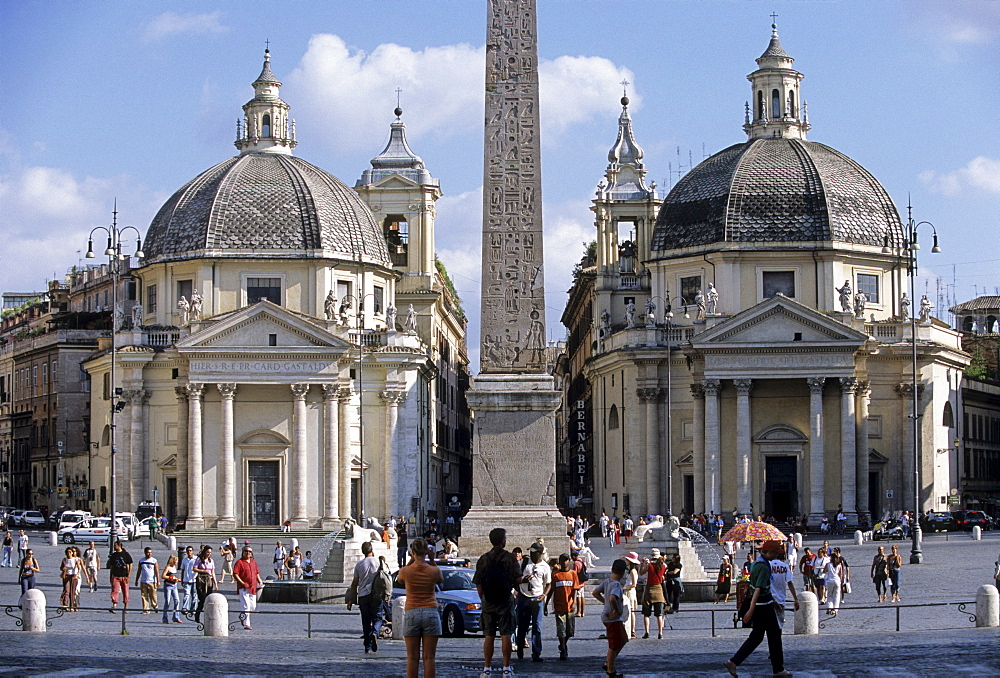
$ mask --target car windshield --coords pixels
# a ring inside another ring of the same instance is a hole
[[[447,591],[456,590],[475,590],[476,587],[472,580],[472,572],[468,570],[447,570],[443,572],[443,582],[440,589]]]

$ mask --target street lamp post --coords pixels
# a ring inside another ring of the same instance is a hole
[[[107,233],[107,246],[104,252],[109,261],[109,269],[112,279],[110,388],[109,398],[110,406],[110,479],[109,483],[110,499],[110,535],[108,544],[109,553],[113,553],[113,543],[117,541],[116,506],[116,414],[124,408],[125,401],[119,399],[119,390],[116,386],[116,343],[118,291],[122,270],[122,262],[130,255],[122,254],[122,235],[130,229],[136,232],[136,246],[134,255],[138,260],[144,257],[141,245],[141,234],[134,226],[119,227],[117,223],[117,210],[115,205],[112,224],[108,227],[98,226],[91,230],[88,240],[88,246],[85,257],[89,259],[96,257],[93,248],[93,234],[98,231]]]
[[[921,506],[920,465],[921,459],[920,450],[921,446],[919,420],[919,380],[917,358],[917,316],[911,310],[910,315],[911,332],[912,408],[910,415],[912,429],[914,470],[913,474],[914,506],[913,523],[911,531],[912,541],[909,564],[923,564],[923,556],[921,548],[922,532],[919,519]],[[915,278],[917,274],[917,252],[920,248],[917,236],[918,227],[925,225],[932,229],[933,239],[932,254],[941,252],[935,226],[928,221],[914,222],[912,215],[912,206],[908,204],[907,208],[908,212],[904,245],[907,252],[907,267],[909,282],[911,306],[915,303]],[[888,234],[881,252],[890,253]]]

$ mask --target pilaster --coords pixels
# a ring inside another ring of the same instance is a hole
[[[810,448],[809,457],[810,497],[809,520],[814,525],[818,525],[825,513],[825,475],[823,408],[823,393],[826,377],[812,377],[806,379],[810,393]]]
[[[705,431],[704,435],[705,455],[705,496],[706,506],[713,511],[720,512],[722,508],[721,503],[721,483],[719,395],[722,382],[718,379],[704,379],[701,384],[704,390],[705,412]]]
[[[857,386],[857,379],[853,377],[843,377],[839,379],[841,390],[841,503],[849,525],[855,525],[857,521],[857,506],[856,489],[857,473],[856,424],[855,395]]]
[[[218,383],[217,387],[220,393],[220,442],[218,476],[218,519],[216,525],[217,529],[232,529],[236,527],[235,504],[234,414],[234,398],[236,391],[236,383]]]
[[[751,414],[750,395],[753,384],[752,379],[737,379],[733,381],[737,394],[736,450],[737,464],[737,508],[740,513],[750,515],[755,518],[752,514],[752,476],[750,459],[751,453]]]

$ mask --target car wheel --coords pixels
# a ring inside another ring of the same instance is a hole
[[[73,534],[68,533],[64,535],[63,536],[63,540],[62,538],[63,543],[69,544],[73,544],[75,541]]]
[[[463,636],[465,632],[464,621],[460,612],[454,607],[448,607],[443,620],[443,634],[447,637],[459,637]]]

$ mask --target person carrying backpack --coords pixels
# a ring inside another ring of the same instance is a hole
[[[479,558],[473,580],[482,602],[481,627],[484,637],[483,651],[484,665],[480,678],[492,678],[491,665],[496,635],[500,635],[503,664],[502,673],[503,678],[513,677],[514,673],[510,665],[512,649],[511,636],[514,629],[514,600],[512,589],[521,583],[521,572],[516,559],[512,553],[506,550],[506,531],[502,528],[495,528],[488,533],[492,549]]]
[[[355,603],[360,608],[365,654],[377,652],[378,648],[377,640],[384,622],[385,592],[385,577],[389,578],[388,591],[391,596],[391,578],[384,558],[375,558],[371,541],[362,543],[361,549],[363,557],[354,568],[354,577],[348,590],[346,599],[348,611]]]

